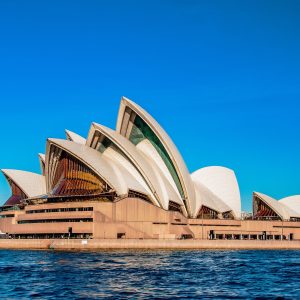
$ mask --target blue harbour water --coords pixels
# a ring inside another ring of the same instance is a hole
[[[240,251],[236,250],[228,251],[115,251],[80,252],[37,251],[13,251],[1,250],[0,255],[0,278],[1,288],[0,295],[1,299],[97,299],[101,298],[110,299],[231,299],[300,299],[300,251]]]

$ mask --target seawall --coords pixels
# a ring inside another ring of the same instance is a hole
[[[271,249],[300,249],[300,241],[286,241],[268,240],[264,241],[258,240],[167,240],[145,239],[141,240],[137,239],[93,239],[89,240],[69,239],[7,239],[0,239],[0,249],[43,249],[66,250],[82,250],[105,249]]]

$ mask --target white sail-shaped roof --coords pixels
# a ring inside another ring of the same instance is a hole
[[[295,211],[282,203],[267,195],[262,193],[256,192],[253,193],[255,200],[255,196],[257,197],[269,206],[282,220],[288,220],[291,218],[299,218],[300,216],[300,214]]]
[[[207,207],[219,213],[231,212],[229,211],[233,210],[227,205],[217,196],[205,186],[199,182],[195,181],[194,184],[195,184],[196,200],[196,216],[197,216],[202,206],[203,206]]]
[[[164,156],[164,162],[168,168],[168,169],[185,204],[190,216],[195,209],[195,193],[193,184],[189,172],[181,155],[173,142],[166,132],[161,127],[153,117],[138,105],[125,97],[122,97],[117,122],[117,132],[133,142],[131,138],[132,131],[137,115],[151,132],[148,133],[153,137],[152,143],[154,138],[158,144],[156,149],[163,158]]]
[[[120,164],[115,162],[113,158],[102,155],[99,151],[93,149],[85,145],[79,144],[71,141],[58,139],[48,139],[46,161],[47,177],[46,179],[48,192],[50,192],[51,182],[51,176],[53,176],[55,166],[55,162],[50,161],[49,157],[52,157],[47,153],[50,153],[52,145],[60,149],[65,151],[82,162],[107,183],[120,196],[127,194],[130,189],[147,195],[147,192],[143,186],[132,175],[126,168]]]
[[[290,209],[300,214],[300,195],[294,195],[282,199],[278,201],[280,203],[286,206]]]
[[[146,139],[145,139],[139,143],[136,147],[139,153],[140,152],[143,157],[149,161],[152,166],[160,170],[160,171],[172,187],[177,196],[176,197],[181,200],[180,201],[183,205],[183,202],[180,195],[175,183],[163,160],[154,147],[150,141]]]
[[[115,161],[122,160],[122,165],[129,164],[134,167],[137,173],[136,178],[142,180],[141,184],[144,184],[148,190],[157,201],[162,208],[168,209],[170,199],[180,205],[184,205],[179,195],[170,184],[164,176],[161,171],[139,152],[137,148],[124,137],[115,131],[99,124],[93,123],[90,130],[87,141],[87,146],[94,148],[100,147],[95,139],[95,136],[101,135],[109,140],[114,146],[104,150],[103,155],[105,156],[109,154],[112,155],[113,151],[107,149],[116,148],[122,155],[119,154],[119,158]],[[114,156],[116,159],[116,154]]]
[[[236,218],[240,218],[241,214],[241,202],[240,193],[236,177],[234,172],[230,169],[223,167],[215,166],[210,167],[206,167],[193,172],[191,176],[194,182],[198,182],[204,186],[209,190],[228,206],[233,213]],[[195,210],[194,214],[197,212]]]
[[[86,139],[79,135],[73,132],[66,129],[65,131],[67,139],[68,140],[72,141],[79,144],[84,144],[86,143]]]
[[[3,174],[12,181],[25,193],[28,198],[46,194],[45,177],[39,174],[34,173],[20,170],[2,169]]]

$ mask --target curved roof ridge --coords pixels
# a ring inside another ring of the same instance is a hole
[[[125,97],[122,96],[119,110],[117,122],[116,131],[125,136],[126,136],[125,131],[128,131],[128,126],[130,118],[126,114],[126,109],[127,107],[137,115],[148,125],[162,145],[169,156],[174,167],[179,180],[186,204],[186,208],[190,216],[194,210],[195,200],[195,195],[194,186],[190,177],[188,169],[181,155],[176,146],[172,140],[166,132],[152,116],[141,107],[132,101]],[[126,128],[122,129],[122,123]],[[124,122],[128,122],[127,126]]]
[[[70,154],[82,162],[93,171],[101,178],[112,188],[114,189],[119,196],[126,195],[131,187],[132,183],[131,176],[126,169],[120,170],[120,166],[118,165],[112,160],[104,156],[98,151],[89,147],[86,145],[79,144],[71,141],[59,139],[48,139],[47,146],[47,153],[49,152],[52,144],[57,147]],[[50,178],[47,178],[48,189],[50,189]],[[46,164],[49,165],[49,159],[47,159]],[[142,192],[145,191],[141,187]],[[133,186],[136,187],[137,183]],[[49,158],[49,155],[45,156]]]
[[[43,176],[45,176],[45,159],[46,161],[45,157],[45,154],[39,153],[38,152],[38,156],[40,164],[40,168]]]
[[[146,139],[142,141],[137,145],[136,144],[136,149],[146,158],[152,166],[156,166],[156,168],[160,169],[161,172],[166,179],[172,187],[179,198],[181,199],[180,193],[177,189],[176,185],[171,175],[163,161],[163,160],[156,150],[155,148],[149,140]],[[181,202],[183,203],[182,199]]]
[[[153,196],[159,204],[159,205],[166,209],[167,209],[168,205],[168,192],[166,192],[166,188],[172,196],[174,202],[180,202],[181,205],[184,205],[180,197],[176,199],[173,192],[169,189],[171,189],[164,179],[162,174],[156,168],[135,146],[119,133],[103,125],[98,124],[93,122],[88,136],[87,145],[92,146],[92,141],[96,131],[100,132],[104,136],[110,140],[126,157],[130,162],[138,171],[141,175],[143,179],[148,186]],[[162,185],[161,180],[163,180],[163,184]],[[107,151],[105,150],[103,154]]]
[[[45,154],[41,153],[38,153],[39,159],[43,161],[45,164]]]
[[[300,217],[300,214],[295,211],[282,203],[281,203],[274,198],[265,194],[258,192],[253,192],[253,195],[256,195],[263,201],[273,210],[278,214],[281,219],[286,220],[290,219],[292,217]]]
[[[9,169],[2,169],[3,174],[12,181],[25,193],[28,198],[42,195],[46,193],[45,178],[44,176],[36,173],[21,170]]]
[[[86,143],[86,139],[81,136],[78,134],[69,130],[65,129],[66,136],[68,140],[72,141],[79,144],[84,144]]]
[[[129,187],[132,190],[142,193],[146,195],[150,198],[152,202],[156,200],[152,198],[150,194],[151,192],[145,186],[136,176],[132,170],[130,170],[130,166],[122,161],[120,159],[121,154],[119,153],[115,150],[111,148],[108,148],[107,150],[102,153],[103,158],[110,162],[112,166],[115,173],[116,174],[117,174],[119,178],[121,178],[123,179],[119,181],[124,186],[122,187],[128,191]],[[124,175],[125,177],[126,175],[126,180],[123,180]],[[127,162],[130,164],[129,160]],[[124,160],[126,160],[125,157]],[[157,204],[156,201],[155,204]]]
[[[141,151],[141,154],[148,163],[156,175],[156,176],[161,184],[161,188],[164,195],[165,195],[165,199],[164,203],[163,208],[167,210],[169,206],[169,201],[172,201],[184,207],[183,215],[187,216],[187,213],[186,208],[183,201],[178,192],[169,181],[161,169],[156,166],[150,158],[143,153]],[[137,150],[140,152],[138,148]]]
[[[291,209],[299,214],[300,214],[300,195],[294,195],[286,197],[285,197],[277,201],[283,205],[284,205],[290,209]]]
[[[291,199],[300,199],[300,193],[299,195],[297,194],[295,195],[293,195],[282,198],[279,200],[277,201],[281,202]]]

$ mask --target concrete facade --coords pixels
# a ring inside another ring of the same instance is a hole
[[[178,212],[165,210],[138,198],[125,198],[116,202],[95,202],[91,201],[28,205],[22,210],[1,211],[0,216],[0,231],[14,238],[55,238],[104,239],[167,239],[178,240],[183,239],[206,240],[283,240],[300,240],[300,222],[263,220],[265,221],[251,220],[190,219]]]

